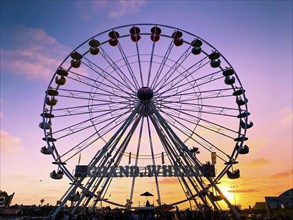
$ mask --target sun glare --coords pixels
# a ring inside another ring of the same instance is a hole
[[[225,196],[230,202],[230,203],[234,205],[236,202],[237,204],[237,196],[236,194],[238,193],[233,193],[233,186],[224,186],[220,187],[221,190]]]

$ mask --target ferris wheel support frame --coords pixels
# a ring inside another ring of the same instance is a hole
[[[136,122],[132,127],[129,138],[124,141],[126,145],[121,147],[125,150],[133,132],[140,121],[142,117],[149,117],[157,131],[159,134],[160,128],[165,131],[165,135],[162,133],[159,135],[164,146],[169,153],[172,163],[174,164],[180,161],[180,157],[187,163],[192,162],[201,169],[202,165],[193,155],[186,145],[181,140],[171,128],[166,121],[160,114],[153,103],[151,102],[144,103],[140,102],[135,109],[125,121],[125,122],[106,145],[102,149],[101,153],[92,161],[91,166],[92,168],[102,159],[106,152],[111,153],[114,149],[124,133],[129,126],[136,114],[140,115]],[[93,176],[88,181],[85,187],[81,185],[84,178],[79,179],[76,184],[74,184],[70,187],[68,192],[51,216],[54,219],[78,187],[82,188],[81,196],[72,209],[71,214],[75,214],[80,206],[80,205],[84,199],[86,200],[82,206],[83,209],[88,205],[92,198],[96,198],[95,205],[100,198],[100,201],[109,202],[101,198],[103,191],[107,188],[107,184],[113,177],[106,177],[106,182],[103,186],[98,196],[92,195],[85,199],[87,192],[95,192],[103,180],[103,177],[99,178]],[[224,195],[211,178],[206,177],[210,184],[210,186],[206,186],[199,176],[196,175],[192,177],[187,177],[194,190],[196,190],[198,195],[205,193],[212,186],[222,197],[232,212],[234,213],[235,217],[239,218],[240,214]],[[184,151],[192,161],[187,160],[186,156],[178,154],[172,150],[168,142],[172,142],[173,145],[178,152]],[[208,193],[206,195],[215,210],[219,210],[219,208]],[[206,207],[209,207],[209,203],[204,196],[199,196]],[[191,193],[189,186],[185,179],[181,176],[181,180],[186,188]],[[112,160],[108,165],[107,170],[110,169],[110,165],[114,162],[117,167],[119,164],[119,157],[116,162]],[[191,198],[187,198],[187,200],[193,199],[196,205],[198,205],[194,194]],[[149,113],[147,116],[142,116],[143,112],[146,108]],[[110,161],[108,156],[103,162],[103,164]],[[123,149],[120,153],[119,149],[116,153],[121,155],[124,153]],[[130,205],[132,201],[131,193],[130,196]],[[93,184],[95,185],[91,191],[90,189]],[[132,189],[134,186],[134,180],[132,183]],[[132,178],[135,180],[136,176]],[[199,184],[200,189],[197,188]],[[157,186],[158,188],[158,183],[156,181]],[[155,122],[157,118],[158,122]],[[109,146],[111,149],[109,152]]]

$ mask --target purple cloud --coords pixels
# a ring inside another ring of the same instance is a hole
[[[47,79],[51,77],[62,60],[70,50],[69,48],[61,44],[54,38],[48,35],[44,30],[40,29],[24,27],[25,26],[19,26],[16,30],[17,37],[16,48],[14,49],[8,49],[0,48],[1,59],[1,67],[5,71],[10,73],[17,74],[29,79]]]

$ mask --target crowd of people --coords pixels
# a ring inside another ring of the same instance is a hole
[[[81,220],[229,220],[232,218],[225,212],[207,212],[191,211],[188,209],[184,211],[163,211],[159,212],[151,211],[141,211],[119,210],[113,210],[109,212],[101,212],[87,213],[89,214],[84,213],[79,215],[74,216],[69,214],[65,214],[59,219],[70,220],[76,219]]]
[[[203,211],[187,209],[183,211],[176,207],[172,209],[159,209],[147,203],[146,206],[140,207],[140,209],[133,210],[123,209],[112,209],[109,207],[104,207],[101,209],[91,209],[87,208],[80,211],[73,215],[70,207],[64,207],[55,218],[57,220],[233,220],[235,219],[232,213],[227,211]],[[15,206],[8,209],[17,209],[21,212],[13,213],[4,213],[0,214],[0,219],[35,220],[49,220],[53,218],[48,217],[53,210],[53,206]],[[249,220],[287,220],[292,219],[293,214],[292,210],[283,210],[274,210],[268,217],[264,214],[246,213],[246,215],[241,216],[240,220],[246,219]]]

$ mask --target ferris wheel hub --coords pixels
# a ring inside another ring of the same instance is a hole
[[[153,95],[153,90],[151,88],[147,87],[140,87],[142,88],[138,89],[137,96],[141,101],[148,101],[152,99]]]

